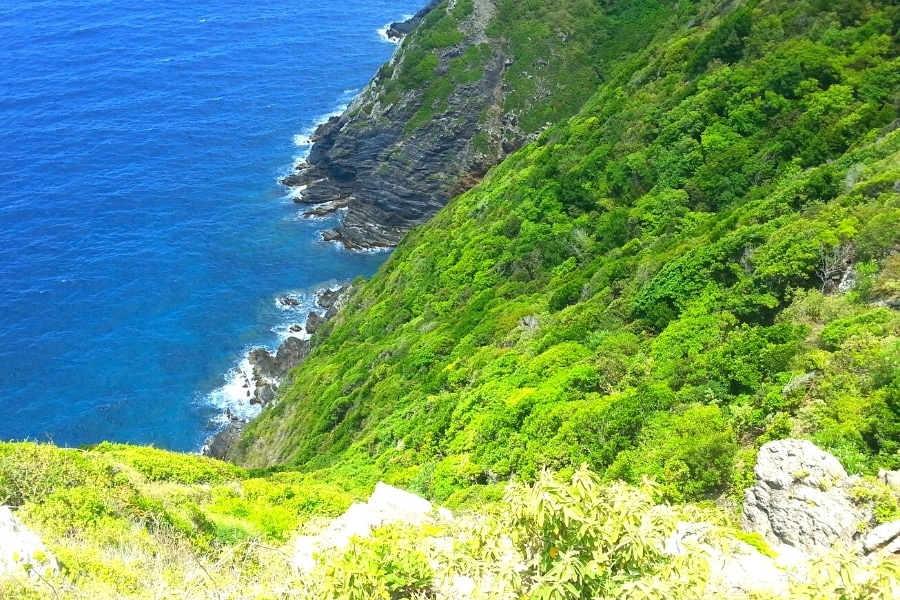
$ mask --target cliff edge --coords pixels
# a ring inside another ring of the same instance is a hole
[[[396,52],[341,116],[332,118],[315,131],[310,155],[281,183],[296,190],[295,202],[310,206],[309,216],[322,216],[346,209],[341,225],[322,234],[325,240],[339,242],[351,250],[395,246],[408,229],[425,222],[452,198],[478,183],[488,170],[538,134],[548,124],[573,115],[595,88],[599,80],[589,28],[591,19],[563,20],[559,18],[578,8],[600,13],[594,5],[568,1],[555,6],[557,16],[550,16],[548,6],[521,8],[506,0],[459,0],[430,3],[411,20],[391,25],[389,34],[403,38]]]

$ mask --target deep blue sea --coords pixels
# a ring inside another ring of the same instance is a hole
[[[224,407],[246,412],[234,371],[252,346],[276,347],[291,323],[302,321],[316,285],[374,273],[386,254],[352,254],[320,241],[318,232],[331,224],[301,219],[287,192],[277,181],[307,149],[305,137],[318,120],[350,101],[395,49],[378,32],[385,24],[415,12],[425,0],[313,0],[124,2],[120,0],[0,0],[0,440],[35,439],[76,446],[110,439],[194,452],[220,425]],[[280,309],[275,299],[290,293],[304,301],[300,310]]]

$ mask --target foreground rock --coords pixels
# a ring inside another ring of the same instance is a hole
[[[710,568],[710,586],[721,598],[753,596],[754,595],[784,597],[790,592],[790,572],[796,573],[799,568],[808,558],[798,551],[783,553],[776,558],[765,555],[755,548],[741,541],[734,541],[725,552],[721,546],[705,542],[706,535],[713,529],[711,525],[703,523],[686,523],[680,523],[675,533],[667,540],[665,549],[668,554],[676,556],[699,550],[705,555]]]
[[[435,510],[430,502],[416,495],[379,482],[367,503],[355,503],[342,515],[334,520],[320,535],[300,537],[296,542],[293,560],[294,567],[301,571],[308,571],[316,565],[314,555],[325,548],[345,548],[353,537],[367,537],[374,527],[390,524],[400,523],[419,525],[441,519],[448,520],[452,519],[451,513],[445,509]]]
[[[49,572],[57,573],[59,569],[56,560],[46,548],[40,538],[23,524],[12,512],[9,507],[0,506],[0,577],[26,574],[35,571],[43,576]]]
[[[755,469],[756,483],[745,492],[743,526],[745,530],[762,534],[770,543],[786,545],[810,553],[827,549],[840,542],[847,546],[854,545],[873,518],[872,506],[865,504],[859,505],[854,502],[851,488],[855,481],[851,479],[835,457],[821,450],[809,441],[789,439],[767,443],[760,449]]]

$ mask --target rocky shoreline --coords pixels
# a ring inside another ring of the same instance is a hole
[[[316,309],[307,314],[304,325],[295,324],[291,326],[291,335],[283,341],[274,354],[262,347],[251,350],[248,356],[253,375],[245,381],[250,405],[260,405],[264,410],[275,402],[277,390],[286,380],[290,371],[299,365],[309,355],[311,348],[311,338],[322,325],[332,319],[343,305],[352,287],[348,282],[335,287],[326,287],[316,291]],[[225,427],[206,441],[201,450],[201,454],[224,460],[228,460],[230,450],[239,439],[248,421],[241,419],[226,411],[226,416],[229,420]],[[277,301],[289,306],[296,306],[299,302],[289,296],[284,296]]]
[[[389,25],[386,36],[397,41],[405,37],[392,58],[340,116],[331,118],[314,130],[309,156],[279,182],[294,191],[294,202],[307,207],[305,217],[318,218],[344,211],[340,224],[322,233],[323,239],[355,251],[394,247],[408,230],[427,221],[454,197],[476,185],[492,167],[531,138],[518,127],[515,115],[502,113],[505,90],[502,74],[511,63],[500,43],[487,37],[486,30],[496,9],[491,0],[476,1],[472,14],[461,20],[458,28],[465,38],[457,44],[437,50],[436,78],[446,76],[459,58],[478,48],[478,58],[469,67],[481,76],[477,80],[453,81],[447,100],[438,107],[424,106],[427,85],[410,87],[399,80],[411,46],[415,47],[418,37],[410,36],[432,10],[441,10],[439,0],[433,0],[409,20]],[[422,112],[435,113],[425,119]]]
[[[414,16],[404,21],[391,23],[387,28],[386,35],[390,40],[398,41],[410,33],[421,23],[425,16],[439,5],[442,0],[431,0],[428,4],[417,12]]]

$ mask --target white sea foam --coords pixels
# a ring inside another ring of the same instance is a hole
[[[388,36],[387,33],[389,29],[391,24],[390,23],[379,29],[378,28],[377,32],[381,41],[395,45],[400,42],[400,38],[393,38]]]
[[[248,348],[239,364],[227,373],[225,377],[225,384],[210,393],[208,397],[208,402],[211,406],[221,409],[222,413],[213,420],[218,424],[224,425],[229,422],[228,412],[237,419],[250,420],[258,416],[261,406],[249,404],[255,392],[255,386],[252,369],[249,359],[249,350]]]
[[[376,247],[372,248],[354,249],[352,252],[370,254],[374,254],[387,253],[393,251],[394,247]],[[344,251],[345,249],[344,245],[338,240],[329,240],[325,242],[332,246],[335,250]],[[323,242],[324,240],[324,232],[320,232],[320,236]]]
[[[313,144],[312,137],[319,126],[327,122],[332,118],[341,116],[347,108],[352,97],[347,98],[348,92],[345,91],[342,103],[334,110],[316,119],[311,127],[299,133],[295,134],[292,138],[294,146],[300,149],[300,153],[294,157],[293,165],[294,171],[300,164],[305,163]],[[349,92],[354,94],[356,89]]]
[[[300,331],[293,331],[294,324],[281,324],[271,328],[271,331],[276,334],[281,342],[291,337],[295,337],[303,340],[307,340],[311,338],[311,334],[306,331],[305,327],[301,327]]]

